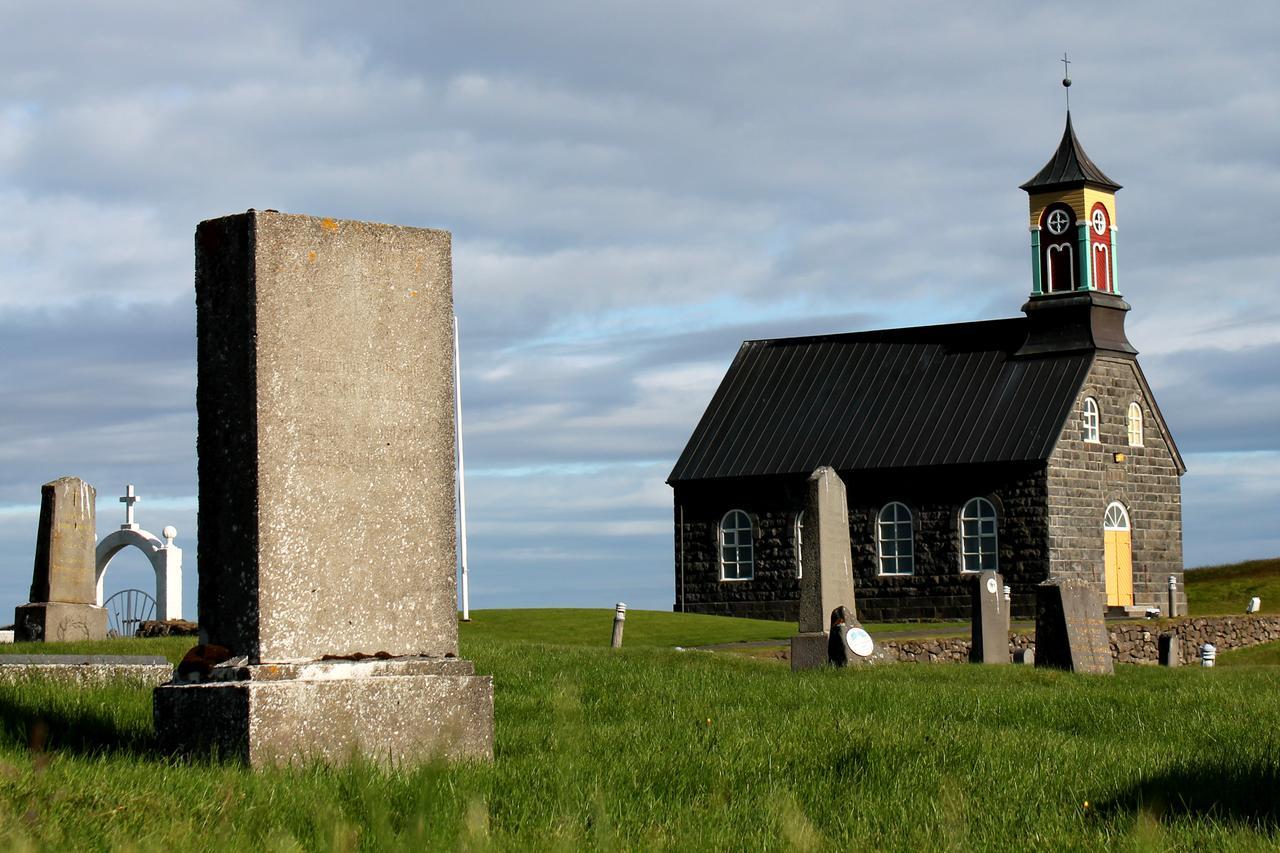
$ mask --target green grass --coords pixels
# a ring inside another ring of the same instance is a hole
[[[98,641],[54,642],[28,642],[0,645],[0,655],[13,654],[57,654],[80,655],[87,654],[110,655],[133,655],[162,656],[176,664],[189,649],[196,645],[198,638],[191,636],[151,638],[120,638]]]
[[[1255,849],[1280,845],[1280,669],[1121,667],[1113,678],[1079,676],[1020,667],[902,665],[794,674],[782,666],[725,655],[658,648],[753,634],[760,626],[721,626],[673,613],[649,626],[628,614],[627,647],[608,650],[609,614],[570,611],[544,618],[514,610],[509,621],[483,612],[463,630],[463,654],[496,679],[496,761],[387,772],[365,765],[333,770],[314,766],[260,773],[212,762],[174,763],[152,749],[149,690],[78,690],[36,683],[0,688],[0,847],[15,849],[638,849],[1100,849]],[[531,640],[550,628],[555,644]]]
[[[528,641],[571,646],[608,646],[611,639],[614,610],[602,609],[547,609],[525,610],[513,609],[472,611],[472,621],[460,624],[460,635],[468,640],[515,638]],[[623,645],[629,648],[674,647],[788,638],[796,632],[795,623],[697,614],[680,614],[663,611],[629,610],[626,615]]]
[[[1187,570],[1184,575],[1189,612],[1193,616],[1204,615],[1243,614],[1250,598],[1256,596],[1262,598],[1262,613],[1275,613],[1280,605],[1280,557],[1226,565]]]
[[[1218,654],[1216,662],[1217,666],[1280,666],[1280,642],[1272,642],[1250,647],[1226,651]]]

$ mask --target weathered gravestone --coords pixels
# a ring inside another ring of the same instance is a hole
[[[451,257],[449,232],[253,211],[201,223],[195,235],[198,355],[199,583],[200,667],[154,692],[156,735],[169,748],[190,753],[220,752],[259,765],[311,760],[344,762],[357,752],[384,764],[410,764],[435,758],[492,757],[493,683],[457,657]]]
[[[1180,640],[1177,634],[1167,633],[1158,636],[1158,661],[1161,666],[1172,667],[1180,666],[1181,660]]]
[[[30,603],[17,607],[15,613],[15,636],[17,640],[71,641],[105,639],[107,635],[107,612],[96,604],[96,586],[94,553],[96,540],[95,509],[96,492],[92,486],[77,477],[63,477],[42,486],[40,511]]]
[[[791,640],[791,668],[796,671],[845,662],[834,658],[829,646],[828,620],[835,618],[836,608],[845,608],[839,628],[846,630],[857,627],[851,557],[846,491],[844,484],[834,469],[824,466],[814,471],[808,481],[802,533],[802,560],[805,570],[800,582],[799,631]],[[836,634],[843,640],[843,634],[837,629]]]
[[[1052,579],[1037,586],[1035,661],[1036,667],[1049,667],[1090,674],[1113,674],[1114,668],[1109,639],[1103,619],[1104,604],[1101,591],[1086,582],[1073,579]]]
[[[970,661],[975,663],[1010,664],[1008,603],[1003,596],[1002,576],[993,570],[984,570],[972,578],[972,609]]]

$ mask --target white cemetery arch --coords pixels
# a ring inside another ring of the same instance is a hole
[[[128,546],[135,546],[146,555],[156,573],[156,619],[181,619],[182,603],[181,570],[182,550],[172,542],[178,531],[171,525],[163,529],[164,541],[144,530],[133,520],[133,504],[139,500],[131,484],[120,501],[126,504],[126,522],[117,530],[106,536],[97,544],[95,556],[96,572],[96,604],[103,606],[104,577],[107,566],[115,555]]]

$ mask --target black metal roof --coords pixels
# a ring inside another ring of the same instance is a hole
[[[1028,191],[1042,191],[1085,183],[1114,191],[1122,188],[1101,171],[1085,153],[1073,130],[1070,113],[1068,112],[1064,133],[1059,146],[1054,155],[1036,175],[1019,188]]]
[[[1051,453],[1094,358],[1092,350],[1015,358],[1027,335],[1027,319],[1012,319],[822,336],[744,342],[669,477],[667,482],[810,472],[823,464],[843,471],[1046,459]]]

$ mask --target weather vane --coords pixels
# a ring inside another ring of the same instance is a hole
[[[1067,112],[1069,112],[1070,107],[1069,98],[1069,88],[1072,83],[1069,73],[1069,67],[1070,61],[1065,51],[1062,60],[1064,67],[1064,76],[1062,83],[1065,91]]]

